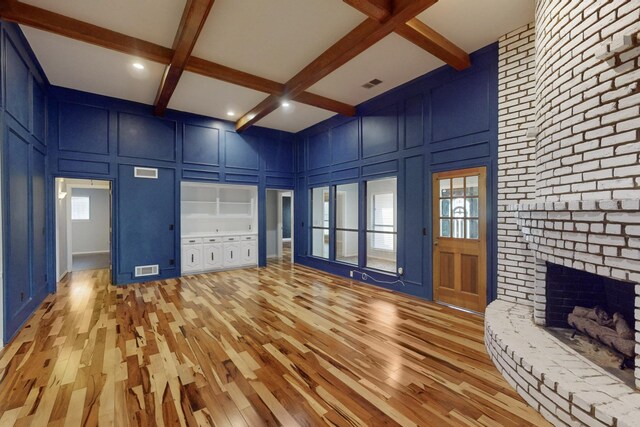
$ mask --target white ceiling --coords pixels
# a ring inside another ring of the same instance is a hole
[[[194,50],[194,55],[243,71],[283,83],[366,18],[341,0],[216,0]],[[22,26],[24,32],[51,83],[56,85],[149,104],[153,103],[164,68],[161,64],[139,60],[135,57]],[[441,61],[399,36],[392,34],[315,84],[307,91],[356,105],[441,66]],[[186,0],[112,0],[108,1],[66,0],[24,0],[24,2],[168,47],[172,46]],[[441,0],[417,17],[469,53],[498,40],[500,36],[533,21],[535,0]],[[267,96],[263,93],[185,72],[169,104],[169,108],[232,120],[249,110]],[[335,113],[298,103],[292,103],[288,109],[280,108],[258,122],[259,126],[296,132],[330,117]],[[384,82],[371,90],[360,86],[375,77]],[[143,62],[147,68],[142,72],[135,72],[131,65],[135,61]],[[233,118],[225,115],[230,109],[239,114]]]

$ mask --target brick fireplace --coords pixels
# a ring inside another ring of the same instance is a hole
[[[630,325],[635,330],[636,354],[640,352],[640,125],[640,11],[637,2],[621,0],[536,0],[536,22],[509,33],[500,40],[499,79],[498,252],[498,299],[487,308],[485,341],[491,358],[512,386],[535,408],[556,425],[632,426],[640,419],[640,359],[636,357],[636,388],[630,388],[559,341],[540,326],[546,325],[547,287],[547,263],[596,275],[607,280],[630,282],[635,290]]]

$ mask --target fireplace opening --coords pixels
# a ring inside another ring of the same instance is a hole
[[[622,380],[633,388],[635,383],[633,362],[635,358],[635,338],[634,334],[635,316],[635,284],[608,278],[587,272],[547,262],[546,277],[546,296],[545,319],[548,330],[570,347]]]

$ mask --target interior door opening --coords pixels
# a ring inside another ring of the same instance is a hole
[[[111,212],[112,201],[111,182],[106,180],[98,180],[63,178],[56,178],[55,186],[56,218],[56,280],[61,281],[67,273],[87,270],[106,269],[111,270],[112,266],[112,217]]]
[[[289,262],[293,263],[293,213],[292,209],[293,205],[293,192],[288,190],[267,189],[266,200],[266,228],[267,240],[266,250],[268,259],[279,259],[285,262]]]

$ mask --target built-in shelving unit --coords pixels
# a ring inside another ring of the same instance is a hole
[[[182,273],[193,273],[235,268],[257,265],[257,186],[248,186],[191,182],[184,181],[181,187]]]

